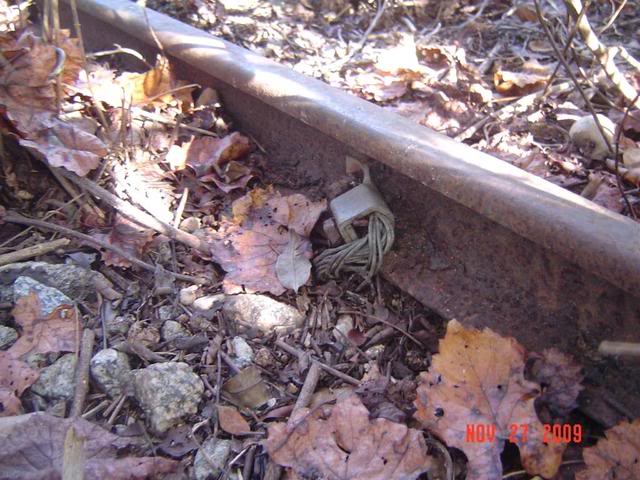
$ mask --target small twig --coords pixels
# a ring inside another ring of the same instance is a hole
[[[187,130],[207,136],[218,137],[218,135],[214,133],[207,130],[196,127],[191,126],[181,123],[179,123],[173,120],[164,118],[160,115],[149,112],[142,110],[137,109],[134,113],[134,118],[139,118],[146,119],[159,122],[170,126],[176,127]]]
[[[304,382],[297,399],[294,407],[292,413],[303,408],[307,407],[310,403],[320,377],[321,365],[316,361],[312,361]]]
[[[592,104],[581,87],[577,78],[567,61],[560,51],[558,46],[543,15],[540,7],[539,0],[534,0],[534,4],[539,21],[542,26],[549,41],[556,55],[570,77],[592,116],[600,134],[607,146],[609,152],[613,155],[613,148],[600,122]],[[569,1],[580,1],[578,0],[564,0]]]
[[[589,5],[591,0],[587,0],[584,5],[578,16],[576,23],[572,28],[568,37],[562,53],[563,57],[567,54],[572,45],[573,40],[577,32],[577,25],[585,14]],[[556,64],[552,73],[548,80],[542,95],[545,96],[552,84],[562,64],[560,62]]]
[[[312,356],[312,360],[318,363],[319,367],[324,370],[336,377],[350,384],[358,386],[362,383],[358,380],[337,370],[336,369],[325,364],[318,359]],[[290,354],[300,358],[306,354],[304,352],[284,342],[284,341],[280,339],[275,341],[275,345]]]
[[[70,414],[70,418],[76,418],[80,416],[84,407],[84,404],[89,387],[89,369],[93,348],[95,336],[93,330],[86,328],[83,333],[80,354],[76,365],[75,378],[75,392]]]
[[[598,35],[600,35],[604,33],[607,29],[611,27],[617,18],[626,5],[627,4],[627,0],[622,0],[622,1],[618,7],[613,13],[609,19],[602,28],[598,31]]]
[[[87,179],[79,176],[64,169],[59,169],[60,173],[77,185],[85,189],[93,195],[101,199],[133,221],[154,230],[197,250],[209,254],[210,252],[210,246],[204,241],[196,236],[175,228],[171,225],[156,218],[140,210],[128,202],[123,200]]]
[[[577,24],[578,30],[583,40],[589,49],[594,55],[608,77],[617,89],[628,101],[633,101],[635,107],[640,108],[640,102],[638,99],[636,90],[622,74],[614,62],[615,53],[622,52],[622,47],[608,48],[601,43],[585,15]],[[564,0],[568,10],[572,15],[577,17],[578,13],[582,8],[581,0]],[[633,64],[638,65],[638,61],[629,55],[625,49],[625,53],[621,55],[626,60]],[[539,9],[538,0],[536,0],[537,12]]]
[[[345,64],[357,53],[363,48],[370,35],[377,25],[386,7],[386,0],[379,0],[378,8],[374,17],[366,30],[359,41],[353,49],[350,49],[349,53],[344,57],[334,63],[331,67],[341,67]]]
[[[620,156],[619,149],[620,140],[622,133],[624,123],[629,114],[631,107],[640,96],[639,92],[633,102],[626,108],[622,121],[621,121],[616,134],[615,151],[614,161],[615,163],[615,174],[617,187],[624,201],[631,216],[635,219],[638,219],[628,197],[623,187],[619,167]]]
[[[15,214],[8,211],[3,218],[4,221],[49,230],[56,231],[79,239],[93,246],[110,250],[137,266],[148,271],[155,272],[156,267],[130,255],[129,253],[118,247],[94,238],[90,236],[59,225],[39,220],[32,219]],[[198,284],[205,284],[209,283],[206,279],[196,278],[181,274],[176,274],[176,279]]]
[[[110,50],[106,50],[92,53],[87,55],[87,58],[93,59],[98,58],[104,56],[108,56],[118,54],[127,54],[132,56],[144,63],[147,68],[151,69],[153,68],[139,52],[130,48],[126,48],[122,47],[118,44],[113,45],[117,48]]]
[[[95,205],[90,197],[87,199],[83,199],[84,195],[77,191],[73,186],[70,181],[59,174],[58,170],[54,167],[49,166],[49,170],[58,182],[68,194],[72,200],[76,202],[88,217],[94,215],[103,220],[107,219],[106,218],[105,214]]]
[[[60,248],[69,244],[70,240],[66,238],[61,238],[59,239],[42,243],[28,247],[9,253],[0,255],[0,266],[22,261],[52,252]]]
[[[466,20],[462,23],[451,28],[456,29],[462,29],[466,27],[468,25],[476,21],[483,13],[485,9],[489,3],[489,0],[484,0],[475,14],[471,17]]]
[[[640,357],[640,343],[621,342],[609,341],[602,341],[598,348],[598,352],[605,355],[617,356],[618,355],[627,356],[631,356]]]
[[[400,327],[388,321],[377,316],[353,310],[341,310],[340,313],[342,314],[359,315],[367,317],[384,324],[396,330],[411,340],[417,345],[422,348],[424,348],[424,344],[414,336]]]

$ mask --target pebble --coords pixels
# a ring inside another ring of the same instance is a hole
[[[159,320],[162,321],[173,320],[178,314],[175,308],[171,305],[165,305],[160,307],[159,307],[157,311]]]
[[[237,336],[232,339],[232,344],[234,355],[232,358],[234,364],[240,369],[242,369],[252,364],[254,353],[253,349],[246,341],[243,337]]]
[[[40,283],[47,285],[58,290],[75,301],[82,301],[95,297],[96,289],[106,294],[113,285],[100,273],[71,264],[49,264],[45,262],[32,261],[15,263],[0,267],[0,277],[2,281],[0,285],[0,303],[7,303],[13,301],[11,288],[6,288],[19,277],[29,277]]]
[[[39,301],[42,315],[47,316],[51,314],[55,310],[62,305],[73,305],[74,303],[70,298],[57,289],[43,284],[29,277],[21,276],[15,280],[13,288],[15,302],[19,299],[32,293],[36,295]]]
[[[118,396],[125,390],[131,379],[131,369],[128,356],[124,353],[117,350],[108,348],[102,350],[95,354],[91,360],[90,367],[91,376],[102,391],[113,398]]]
[[[197,297],[197,293],[198,285],[193,285],[185,288],[182,288],[179,292],[179,300],[181,304],[187,306],[191,306],[195,301]]]
[[[193,303],[193,307],[198,310],[204,311],[213,310],[219,310],[222,306],[227,296],[223,294],[214,294],[212,295],[207,295],[196,299]]]
[[[188,364],[181,362],[155,363],[141,370],[134,371],[134,395],[146,413],[148,422],[153,431],[161,434],[180,422],[183,417],[197,412],[198,406],[204,392],[204,387],[202,381],[191,369]]]
[[[76,357],[74,353],[69,353],[62,356],[51,365],[42,369],[39,378],[31,387],[31,391],[41,396],[51,400],[72,400],[75,390],[75,377]]]
[[[232,451],[233,441],[229,440],[214,438],[208,438],[203,444],[196,454],[194,462],[194,473],[196,480],[206,480],[210,478],[217,478],[224,471],[228,459]]]
[[[349,315],[340,315],[337,320],[335,326],[333,330],[333,335],[336,341],[344,345],[350,345],[347,334],[354,328],[354,323],[353,318]]]
[[[222,310],[228,320],[238,322],[240,328],[256,328],[265,333],[269,333],[273,331],[280,333],[289,332],[296,328],[301,327],[304,321],[304,316],[295,308],[287,304],[279,302],[263,295],[255,294],[240,294],[227,297],[223,305]]]
[[[161,336],[164,341],[169,341],[173,340],[177,338],[191,336],[185,327],[179,322],[170,320],[164,322],[161,328]]]
[[[18,336],[17,331],[13,328],[2,325],[0,325],[0,350],[6,349],[12,345],[17,340]]]

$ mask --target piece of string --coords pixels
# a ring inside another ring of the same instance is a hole
[[[350,272],[358,274],[368,281],[379,271],[382,265],[384,255],[390,250],[395,239],[393,219],[374,211],[369,217],[368,231],[366,236],[340,246],[325,250],[314,259],[314,264],[320,278],[337,278],[341,273]]]

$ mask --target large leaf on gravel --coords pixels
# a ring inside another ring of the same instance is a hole
[[[76,349],[76,340],[78,324],[77,310],[71,305],[61,305],[47,315],[42,312],[41,302],[35,293],[31,293],[18,299],[12,313],[16,322],[22,327],[22,334],[8,352],[16,358],[28,353],[70,352]]]
[[[94,424],[82,419],[63,419],[43,413],[33,413],[26,415],[0,418],[0,471],[3,479],[45,479],[62,477],[63,457],[65,438],[69,428],[74,428],[77,436],[83,439],[85,463],[84,478],[91,479],[131,479],[158,478],[160,474],[172,472],[179,462],[159,457],[134,457],[116,458],[118,448],[126,446],[126,441]]]
[[[23,391],[34,383],[37,379],[39,375],[38,371],[33,369],[27,364],[15,358],[10,352],[0,351],[0,417],[5,416],[17,415],[20,411],[21,405],[19,398]]]
[[[274,423],[269,426],[266,447],[271,459],[280,465],[290,467],[302,476],[318,476],[327,479],[355,480],[414,479],[433,468],[435,462],[428,455],[422,432],[383,418],[369,420],[369,413],[357,396],[353,394],[337,400],[335,407],[324,406],[312,412],[306,408],[295,411],[288,423]]]
[[[19,141],[23,146],[33,149],[45,157],[50,165],[57,167],[63,167],[81,176],[85,176],[99,165],[101,157],[106,155],[108,151],[104,143],[94,135],[84,131],[71,124],[53,117],[49,119],[47,127],[31,133],[27,139]]]
[[[609,429],[605,433],[606,438],[600,439],[595,446],[583,449],[583,457],[587,468],[576,475],[576,480],[600,480],[605,479],[628,480],[636,480],[640,478],[640,419],[636,419],[631,423],[625,421]]]
[[[490,480],[502,477],[502,468],[500,454],[504,447],[505,440],[511,437],[519,448],[523,466],[529,473],[551,478],[557,471],[566,445],[554,443],[544,444],[544,429],[535,412],[534,403],[540,392],[539,385],[524,379],[525,357],[524,349],[512,338],[504,338],[486,328],[482,331],[464,328],[459,322],[453,320],[448,323],[446,335],[439,343],[439,353],[434,356],[429,371],[421,374],[417,393],[415,417],[428,429],[444,440],[449,447],[455,447],[463,451],[468,459],[468,469],[467,480]],[[467,438],[468,427],[496,425],[495,440],[487,442],[473,442]]]
[[[224,293],[255,292],[269,292],[275,295],[284,294],[285,288],[277,277],[276,270],[277,259],[289,242],[289,229],[301,236],[298,251],[307,258],[312,257],[311,246],[307,238],[322,211],[326,208],[326,201],[312,202],[300,194],[282,196],[270,189],[255,189],[233,202],[232,207],[233,218],[222,218],[217,238],[212,240],[212,256],[227,273],[223,283]]]

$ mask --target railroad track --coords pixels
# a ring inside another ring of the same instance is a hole
[[[302,75],[231,44],[150,10],[148,21],[175,66],[180,78],[215,88],[240,129],[252,135],[269,153],[269,174],[274,179],[285,172],[299,171],[301,180],[324,191],[343,176],[345,155],[371,160],[373,177],[396,217],[396,242],[384,265],[383,275],[391,282],[446,318],[456,318],[468,325],[488,328],[516,338],[531,351],[555,346],[580,358],[591,369],[606,369],[605,383],[598,386],[624,405],[610,410],[619,416],[625,411],[640,417],[640,367],[598,359],[594,354],[600,340],[640,341],[640,225],[498,159],[472,149],[367,102]],[[85,42],[89,50],[108,49],[115,43],[136,49],[152,60],[157,52],[155,40],[137,4],[124,0],[77,0]],[[63,24],[72,29],[72,16],[65,0],[62,13]]]

